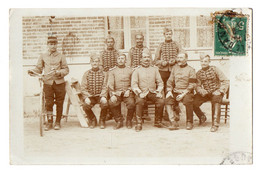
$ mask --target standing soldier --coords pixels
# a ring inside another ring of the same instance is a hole
[[[144,42],[144,35],[141,33],[137,33],[135,36],[136,46],[132,47],[129,52],[128,56],[128,60],[131,67],[134,68],[138,68],[136,67],[141,66],[142,53],[144,49],[149,49],[143,44]],[[143,119],[149,121],[152,119],[148,116],[148,106],[149,105],[145,104],[144,109],[144,114]]]
[[[144,39],[144,35],[141,33],[137,33],[135,36],[136,46],[132,47],[129,52],[128,57],[129,63],[132,68],[135,68],[141,65],[141,61],[143,49],[149,49],[143,45]]]
[[[172,29],[168,28],[164,28],[164,32],[163,32],[165,40],[164,42],[160,44],[156,51],[155,55],[155,59],[154,61],[156,66],[158,66],[161,77],[164,83],[164,92],[166,95],[166,91],[167,81],[169,79],[172,67],[176,64],[176,59],[178,54],[181,50],[181,46],[176,42],[172,40],[172,36],[173,34]],[[166,117],[164,117],[165,120],[169,120],[167,115]]]
[[[162,96],[163,84],[161,77],[157,68],[150,65],[151,63],[151,55],[148,49],[144,49],[142,54],[142,66],[138,68],[134,71],[132,76],[131,85],[132,89],[136,95],[136,110],[137,124],[135,128],[137,132],[142,130],[142,125],[143,107],[146,101],[149,100],[155,103],[155,117],[154,126],[159,127],[165,127],[162,123],[162,114],[164,105],[164,101]]]
[[[166,108],[169,115],[170,122],[171,124],[169,129],[172,130],[177,130],[179,127],[178,120],[179,122],[179,113],[173,111],[173,108],[177,105],[178,105],[181,100],[185,106],[186,110],[186,129],[190,131],[193,127],[193,91],[196,84],[196,77],[195,70],[190,66],[187,63],[188,56],[187,53],[179,53],[177,59],[177,65],[172,68],[171,74],[167,82],[167,92],[165,102]]]
[[[103,129],[105,128],[105,122],[107,111],[108,106],[107,99],[107,75],[103,70],[99,68],[100,64],[100,59],[97,55],[93,54],[90,57],[90,61],[92,68],[84,73],[81,84],[81,91],[85,104],[84,102],[83,108],[86,114],[89,121],[89,124],[90,128],[94,128],[96,126],[97,122],[96,116],[94,114],[91,108],[96,104],[100,103],[101,111],[100,115],[99,124],[100,128]]]
[[[119,53],[118,52],[114,47],[115,43],[115,41],[113,37],[109,36],[108,38],[107,36],[105,43],[106,43],[106,47],[108,47],[103,51],[102,51],[100,55],[101,57],[101,62],[103,69],[104,72],[108,72],[109,70],[110,69],[116,66],[117,64],[117,58]]]
[[[220,104],[222,100],[223,96],[227,91],[229,84],[229,82],[225,75],[217,68],[214,66],[210,66],[210,57],[211,56],[207,55],[205,56],[201,56],[201,65],[202,69],[197,72],[197,85],[196,89],[197,93],[195,96],[194,103],[193,105],[194,111],[199,118],[200,120],[200,124],[204,123],[207,119],[205,115],[201,110],[200,107],[203,103],[207,101],[211,101],[212,105],[212,113],[214,113],[212,116],[212,126],[210,130],[212,132],[213,132],[217,131],[219,126],[220,120]]]
[[[36,69],[30,70],[28,71],[29,75],[34,75],[32,74],[37,73],[41,74],[44,70],[44,75],[45,75],[43,79],[44,86],[43,87],[43,91],[45,95],[46,108],[47,112],[47,117],[48,121],[45,126],[45,131],[52,129],[53,125],[53,108],[54,102],[57,106],[56,111],[56,119],[54,127],[55,130],[59,130],[61,128],[60,124],[61,118],[63,112],[63,108],[64,98],[66,93],[65,88],[65,82],[64,78],[69,72],[69,68],[68,68],[65,56],[57,52],[57,37],[51,36],[48,39],[47,43],[48,47],[48,52],[44,54],[41,55],[35,68]]]
[[[135,109],[134,95],[131,90],[131,80],[132,70],[130,67],[126,67],[126,55],[124,54],[119,54],[118,58],[117,59],[117,66],[110,70],[109,74],[108,83],[108,88],[110,96],[109,105],[110,108],[116,122],[117,123],[114,129],[118,129],[122,127],[123,127],[123,117],[121,113],[121,103],[122,101],[126,103],[126,106],[128,110],[127,114],[127,118],[126,125],[128,129],[132,128],[132,120]]]
[[[117,64],[117,58],[119,54],[119,52],[114,48],[115,42],[114,38],[110,36],[108,36],[105,41],[106,47],[107,48],[103,51],[102,51],[100,55],[101,59],[101,64],[104,72],[108,73],[108,71],[112,68],[114,68]],[[108,108],[108,115],[106,119],[107,120],[111,120],[112,118],[112,112],[111,114]],[[109,97],[108,95],[107,98]]]

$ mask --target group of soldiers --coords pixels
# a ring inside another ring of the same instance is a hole
[[[99,123],[100,128],[104,129],[106,126],[107,115],[112,115],[116,123],[113,129],[118,129],[124,126],[124,118],[121,112],[121,103],[124,102],[127,108],[126,127],[131,129],[134,115],[136,118],[136,123],[135,130],[138,132],[142,130],[144,110],[147,110],[147,100],[156,105],[155,109],[154,126],[159,128],[166,127],[163,121],[163,115],[166,115],[170,124],[169,130],[175,130],[179,129],[180,112],[179,105],[179,101],[184,104],[186,111],[186,129],[190,131],[193,127],[193,111],[199,117],[200,124],[204,124],[207,119],[206,115],[201,111],[200,106],[207,101],[212,101],[213,110],[212,125],[210,131],[214,132],[218,130],[220,119],[220,104],[224,95],[227,91],[229,86],[229,81],[221,71],[215,66],[210,66],[210,56],[207,55],[201,56],[201,69],[196,73],[194,69],[187,64],[188,54],[181,47],[178,43],[172,40],[172,30],[165,27],[164,32],[165,41],[158,46],[154,60],[149,49],[144,46],[144,35],[138,32],[135,36],[136,45],[129,50],[128,57],[114,48],[115,42],[114,38],[110,36],[105,40],[106,48],[100,55],[94,54],[90,56],[91,69],[85,72],[82,78],[81,87],[81,91],[84,102],[83,108],[86,114],[90,128],[94,128]],[[45,54],[41,55],[35,69],[27,71],[30,75],[44,71],[44,89],[48,122],[44,130],[49,130],[53,128],[53,105],[56,104],[57,108],[56,119],[54,129],[59,131],[65,93],[65,84],[64,78],[69,72],[65,57],[57,52],[57,37],[48,37],[48,45],[49,51]],[[96,104],[100,104],[101,109],[100,117],[98,122],[91,108]],[[163,113],[166,109],[166,114]]]

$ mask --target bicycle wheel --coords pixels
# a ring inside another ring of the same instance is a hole
[[[40,136],[43,136],[43,129],[44,125],[42,124],[44,124],[45,110],[45,106],[44,95],[43,91],[41,91],[40,96],[40,112],[39,117],[40,121],[39,119],[40,129]]]

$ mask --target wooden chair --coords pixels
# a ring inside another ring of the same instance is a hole
[[[225,123],[226,125],[227,120],[230,116],[229,114],[230,110],[230,106],[229,95],[229,87],[226,94],[223,98],[221,104],[221,116],[224,117]]]

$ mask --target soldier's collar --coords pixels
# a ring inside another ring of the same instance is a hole
[[[207,70],[211,67],[209,66],[201,69],[205,71]]]
[[[113,48],[107,48],[107,50],[111,51],[115,49]]]
[[[165,40],[165,43],[169,43],[172,42],[172,38],[171,40]]]
[[[139,45],[134,46],[137,48],[143,48],[144,46],[145,45],[137,46]]]
[[[183,68],[187,66],[188,64],[187,63],[183,65],[180,65],[181,68]]]
[[[91,70],[96,72],[100,70],[99,69],[98,67],[96,68],[92,68]]]
[[[57,51],[53,52],[50,51],[48,52],[49,56],[54,55],[52,56],[57,56],[58,52]]]
[[[125,68],[127,66],[123,65],[116,65],[120,68]]]

